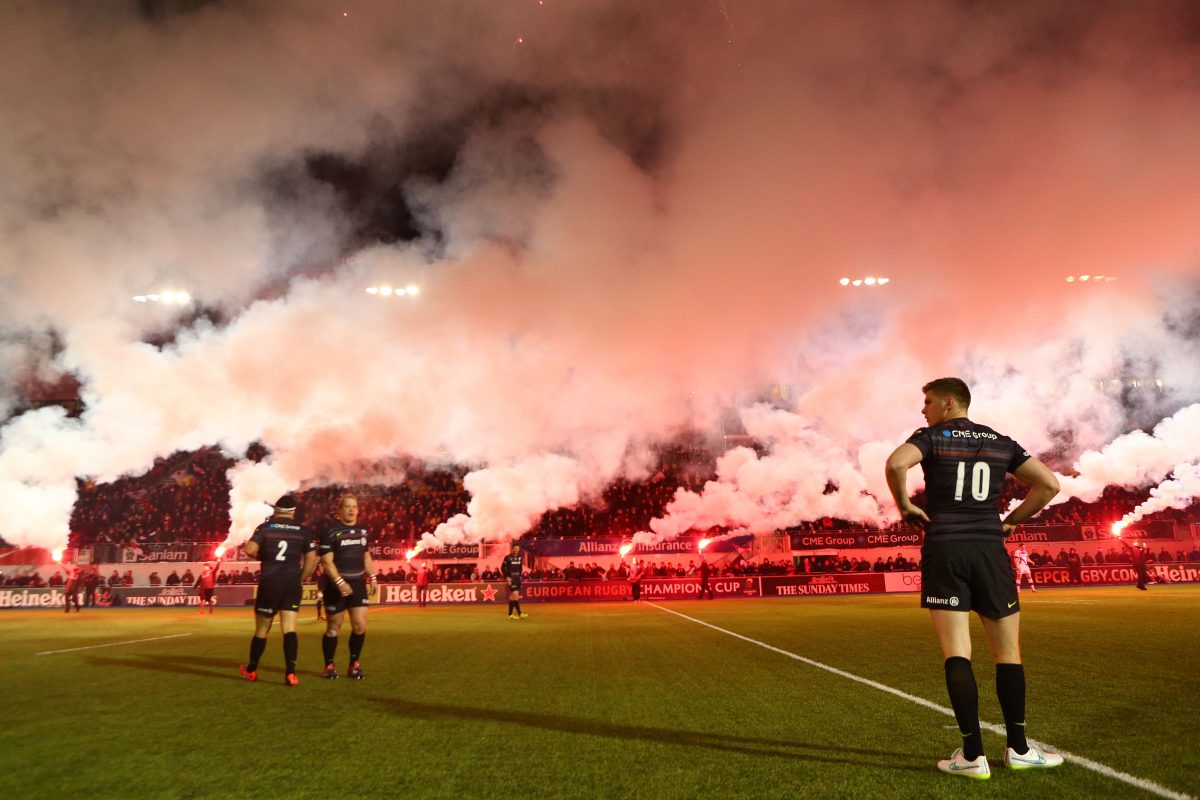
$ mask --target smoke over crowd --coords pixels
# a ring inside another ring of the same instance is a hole
[[[233,539],[242,540],[283,491],[340,479],[357,465],[404,458],[468,465],[469,511],[430,533],[438,541],[517,537],[545,510],[588,501],[613,477],[645,475],[653,446],[682,429],[714,430],[732,415],[768,452],[730,449],[704,493],[680,495],[648,536],[712,525],[755,531],[826,515],[880,523],[891,514],[881,463],[920,422],[920,385],[935,376],[960,375],[973,386],[972,415],[1077,474],[1066,493],[1086,498],[1108,483],[1166,484],[1156,502],[1195,493],[1200,389],[1200,238],[1193,219],[1200,202],[1199,14],[1191,3],[986,4],[950,2],[485,2],[146,0],[97,4],[15,2],[0,29],[0,413],[0,534],[16,544],[64,543],[78,476],[104,481],[145,470],[157,456],[213,444],[239,459],[255,441],[271,454],[232,469]],[[74,375],[86,410],[76,419],[57,408],[18,411],[18,377]],[[170,290],[190,293],[188,304],[131,301]],[[412,285],[419,296],[381,298],[366,287]],[[756,404],[767,386],[789,386],[785,403]],[[886,287],[839,282],[887,276]]]

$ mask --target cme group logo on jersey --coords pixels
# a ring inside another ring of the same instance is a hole
[[[943,429],[942,432],[943,437],[950,438],[968,438],[977,439],[982,438],[995,440],[998,439],[998,435],[993,433],[980,431],[958,430]]]

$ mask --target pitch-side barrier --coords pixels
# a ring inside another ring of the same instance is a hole
[[[750,576],[724,576],[711,578],[708,584],[714,598],[794,597],[917,592],[921,587],[920,572],[856,573]],[[586,580],[582,581],[526,581],[522,588],[522,602],[627,602],[632,596],[629,580]],[[97,607],[199,607],[199,596],[193,587],[117,587],[97,592]],[[1067,567],[1044,567],[1031,570],[1038,586],[1065,586],[1128,585],[1137,581],[1136,569],[1123,564],[1082,567],[1075,576]],[[508,588],[504,582],[455,583],[430,584],[424,598],[428,605],[505,603]],[[0,609],[65,608],[66,596],[62,588],[0,587]],[[641,581],[641,598],[658,601],[697,598],[702,590],[699,577],[678,578],[646,578]],[[1164,563],[1149,566],[1151,581],[1166,583],[1200,583],[1200,563]],[[418,587],[408,583],[382,583],[375,599],[375,605],[416,605],[420,601]],[[219,607],[253,606],[255,587],[250,585],[217,586],[214,596]],[[316,588],[308,584],[304,588],[302,604],[310,607],[316,603]]]

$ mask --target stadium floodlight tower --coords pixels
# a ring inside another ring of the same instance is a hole
[[[188,306],[192,301],[192,297],[188,291],[177,289],[167,289],[159,292],[136,295],[131,298],[134,302],[145,304],[155,303],[153,304]]]
[[[417,297],[420,293],[420,288],[415,284],[410,283],[402,287],[394,287],[389,284],[385,284],[366,288],[366,293],[371,296],[385,299],[407,297]]]
[[[887,277],[866,276],[859,278],[842,277],[838,282],[842,287],[853,287],[857,288],[864,287],[882,287],[888,285],[892,280]]]
[[[1081,285],[1097,285],[1106,283],[1110,283],[1118,279],[1115,276],[1082,274],[1077,276],[1073,275],[1066,276],[1066,283]]]

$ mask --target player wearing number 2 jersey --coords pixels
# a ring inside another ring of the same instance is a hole
[[[972,669],[969,610],[978,612],[996,661],[996,690],[1006,724],[1007,746],[1004,764],[1014,769],[1061,765],[1063,757],[1028,744],[1025,735],[1025,676],[1019,648],[1019,607],[1012,566],[1002,540],[1013,528],[1039,512],[1060,489],[1052,472],[1008,437],[966,418],[971,398],[967,385],[958,378],[941,378],[924,385],[924,414],[927,424],[889,456],[886,470],[889,487],[903,520],[924,525],[927,531],[922,549],[922,606],[929,609],[943,651],[947,687],[964,744],[948,759],[937,763],[943,772],[979,779],[991,777],[983,747],[978,717],[978,691]],[[999,496],[1006,473],[1010,472],[1030,489],[1024,501],[1000,522]],[[926,478],[927,512],[914,505],[907,493],[907,471],[920,463]]]
[[[239,670],[247,680],[256,681],[258,662],[266,646],[266,638],[271,628],[275,615],[279,615],[284,634],[285,683],[290,686],[298,684],[295,672],[298,653],[298,641],[295,627],[301,596],[301,584],[310,577],[316,566],[315,542],[310,532],[295,520],[297,504],[294,496],[286,495],[275,504],[274,514],[258,527],[245,545],[247,556],[261,560],[261,572],[255,603],[255,633],[251,642],[249,662]]]

